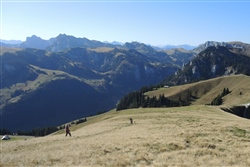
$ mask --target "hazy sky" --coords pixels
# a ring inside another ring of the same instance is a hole
[[[154,1],[144,1],[136,0],[116,1],[92,0],[86,1],[82,0],[74,1],[63,1],[55,0],[51,1],[45,0],[41,1],[1,0],[1,34],[0,39],[8,40],[12,39],[24,41],[28,36],[37,35],[43,39],[47,39],[58,36],[60,33],[80,37],[85,37],[91,40],[129,42],[136,41],[154,45],[162,45],[171,44],[176,45],[183,44],[198,45],[207,41],[226,41],[240,41],[250,43],[250,0],[241,1],[225,0],[215,1],[203,0],[197,1],[193,0],[171,1],[166,0]]]

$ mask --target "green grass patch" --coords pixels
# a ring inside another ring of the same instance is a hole
[[[186,118],[186,120],[184,121],[191,122],[199,122],[199,119],[193,118]]]
[[[160,143],[148,143],[143,146],[146,147],[147,147],[150,152],[155,153],[169,152],[174,151],[181,150],[185,148],[175,143],[164,144]]]
[[[246,130],[235,127],[234,126],[231,130],[230,128],[230,132],[235,136],[240,137],[246,137],[248,132]]]

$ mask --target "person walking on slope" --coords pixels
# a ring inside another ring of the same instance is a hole
[[[134,119],[130,118],[130,123],[133,124],[133,120]]]
[[[67,137],[68,133],[71,138],[70,128],[69,130],[69,126],[68,123],[65,127],[66,134],[65,137],[66,135]]]

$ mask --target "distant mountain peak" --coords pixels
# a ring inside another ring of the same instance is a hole
[[[64,34],[60,34],[55,38],[65,37],[63,38],[68,37],[70,37],[77,38],[71,35]]]
[[[24,41],[18,40],[5,40],[1,39],[0,41],[5,44],[6,44],[16,45],[21,43]]]
[[[198,46],[192,46],[187,44],[177,45],[173,45],[167,44],[169,45],[163,45],[151,46],[154,48],[158,50],[169,50],[173,49],[180,48],[187,50],[192,50]]]
[[[57,36],[71,36],[69,35],[68,35],[64,33],[63,34],[61,33]]]
[[[43,39],[35,35],[30,36],[32,37],[27,37],[25,42],[21,43],[20,46],[22,48],[31,48],[44,49],[49,45],[49,41]]]
[[[245,48],[245,50],[249,50],[250,50],[249,47],[250,49],[250,45],[245,43],[239,42],[223,42],[211,41],[207,41],[203,44],[201,44],[196,48],[193,50],[197,53],[199,53],[207,48],[212,46],[214,47],[223,46],[221,47],[232,48]],[[248,55],[250,55],[249,53],[245,53]],[[246,51],[248,52],[250,51]]]
[[[143,43],[140,43],[136,41],[131,41],[133,42],[126,42],[123,46],[130,49],[135,49],[139,47],[145,47],[153,49],[150,45],[147,45]]]
[[[31,40],[44,40],[42,38],[35,35],[30,36],[32,37],[28,37],[27,36],[26,41]]]
[[[238,74],[242,74],[249,75],[250,68],[249,63],[250,65],[250,59],[247,55],[247,50],[233,47],[227,43],[212,42],[208,42],[199,47],[207,47],[202,51],[193,59],[188,63],[184,65],[182,69],[177,72],[175,76],[172,77],[171,82],[178,85],[181,84],[200,81],[200,80],[204,80],[221,76],[231,75]]]
[[[124,43],[117,41],[110,42],[108,41],[103,41],[103,43],[115,45],[120,45],[120,46],[124,45]]]
[[[128,42],[127,42],[122,46],[127,49],[132,49],[137,51],[143,54],[148,55],[152,55],[150,56],[154,55],[155,51],[156,52],[154,48],[149,45],[143,44],[145,43],[141,43],[134,41],[130,43]]]

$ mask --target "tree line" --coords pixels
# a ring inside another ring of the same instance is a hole
[[[41,136],[45,136],[54,132],[58,131],[58,128],[56,127],[46,127],[42,128],[36,128],[30,131],[28,131],[18,130],[17,133],[14,133],[18,135],[33,136],[37,136],[35,137]],[[0,129],[0,135],[13,134],[15,134],[11,132],[11,131],[4,128],[2,129]]]
[[[145,96],[144,93],[148,91],[151,91],[159,88],[154,88],[151,86],[149,87],[144,87],[139,90],[140,91],[135,91],[127,94],[126,96],[122,97],[118,104],[117,105],[116,111],[124,110],[127,109],[143,107],[143,108],[158,107],[171,107],[184,106],[189,105],[184,99],[184,101],[179,98],[181,100],[173,100],[168,98],[163,95],[165,94],[160,94],[158,97],[154,96],[153,97]],[[223,99],[222,98],[228,94],[231,93],[228,88],[224,88],[222,92],[209,103],[208,105],[220,105],[223,103]],[[192,94],[188,95],[191,96],[191,95]]]
[[[116,110],[118,111],[126,109],[137,108],[141,107],[145,108],[156,107],[173,107],[185,105],[180,101],[175,101],[168,98],[164,96],[164,94],[159,95],[159,97],[154,96],[150,98],[148,95],[147,97],[143,94],[146,92],[151,91],[155,89],[158,89],[158,87],[154,87],[150,86],[151,87],[144,87],[142,88],[138,91],[136,91],[129,93],[120,100],[117,106]]]
[[[217,95],[217,97],[216,97],[211,101],[210,105],[221,105],[223,103],[223,99],[222,98],[228,94],[231,93],[228,88],[224,88],[221,94]]]
[[[12,134],[10,130],[3,128],[1,129],[0,130],[0,135]]]

